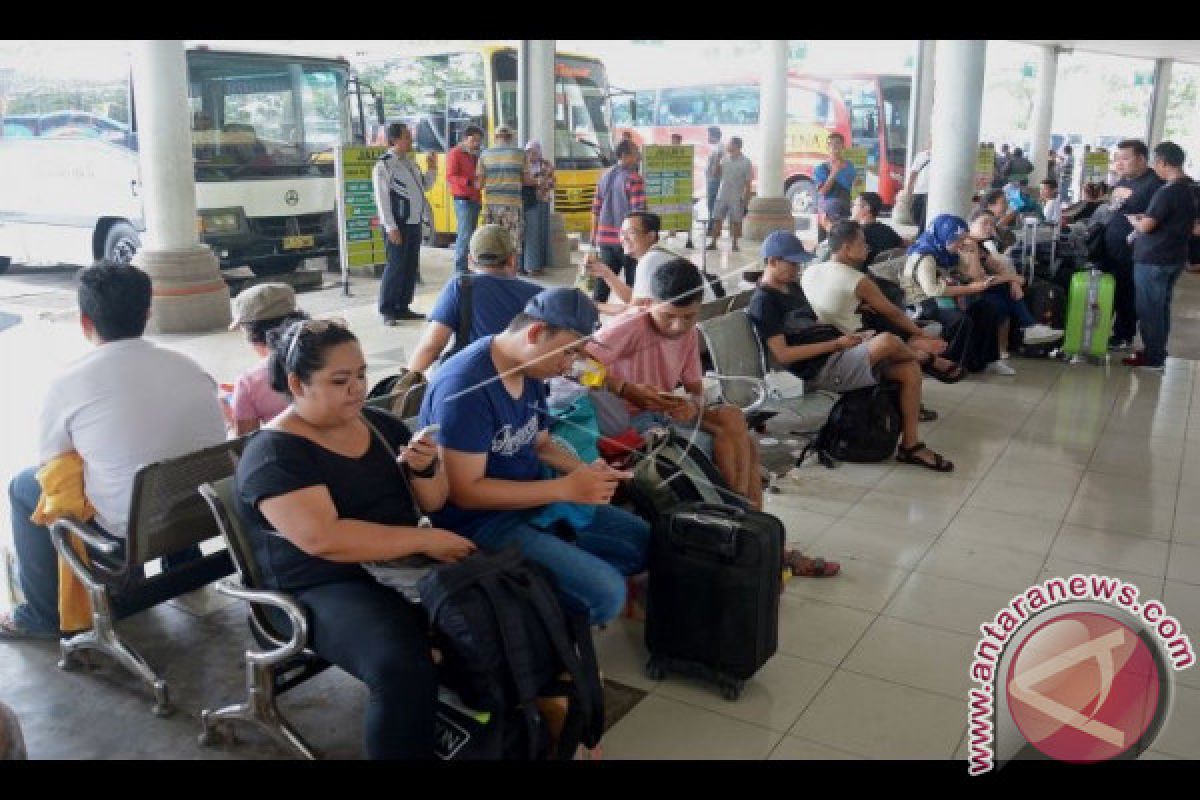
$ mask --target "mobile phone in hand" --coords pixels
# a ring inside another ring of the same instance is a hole
[[[433,436],[440,431],[440,424],[435,423],[426,426],[411,437],[413,441]]]

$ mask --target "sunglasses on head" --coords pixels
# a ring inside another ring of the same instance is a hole
[[[309,334],[323,334],[333,327],[346,328],[345,321],[337,319],[309,319],[298,323],[290,342],[285,357],[284,363],[290,370],[297,345],[302,336]]]

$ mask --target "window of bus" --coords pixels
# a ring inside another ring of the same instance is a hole
[[[332,146],[349,140],[349,113],[345,70],[329,65],[309,64],[299,60],[212,53],[191,53],[189,67],[189,100],[192,111],[193,141],[197,179],[207,181],[309,175],[331,175],[333,170]]]
[[[878,172],[880,151],[879,96],[874,80],[839,80],[836,85],[850,114],[852,146],[862,148],[867,152],[867,168]]]
[[[911,84],[909,78],[881,78],[880,83],[883,105],[883,114],[886,140],[885,144],[888,162],[894,168],[903,169],[907,161],[907,154]]]
[[[657,124],[661,126],[690,126],[711,125],[717,123],[717,113],[715,100],[710,89],[700,88],[665,89],[661,91],[658,106]]]
[[[716,106],[717,112],[717,123],[724,125],[758,125],[760,93],[756,87],[743,86],[741,87],[718,87],[714,89],[712,99]]]
[[[86,80],[38,80],[37,76],[19,74],[14,81],[14,92],[8,97],[2,135],[9,138],[74,139],[97,140],[129,148],[136,148],[136,140],[129,127],[129,89],[127,80],[104,82]]]

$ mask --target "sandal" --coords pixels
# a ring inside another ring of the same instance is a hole
[[[937,472],[949,473],[954,469],[953,463],[947,460],[940,454],[928,449],[923,442],[918,442],[909,449],[898,445],[896,460],[901,463],[918,465]],[[935,458],[932,462],[916,456],[917,451],[926,450]]]
[[[961,364],[955,364],[952,370],[939,370],[933,365],[938,357],[931,353],[928,359],[920,362],[922,371],[928,375],[943,383],[952,384],[959,382],[966,374],[966,370]]]
[[[929,409],[921,405],[919,409],[919,421],[924,422],[930,422],[938,420],[938,414],[935,410]]]
[[[784,565],[790,568],[794,577],[833,577],[840,573],[840,562],[828,561],[822,557],[810,558],[805,556],[798,550],[785,551]]]
[[[18,625],[12,612],[0,613],[0,640],[56,640],[60,638],[59,632],[37,631],[24,628]]]

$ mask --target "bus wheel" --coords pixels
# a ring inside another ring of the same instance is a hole
[[[815,213],[816,209],[816,186],[812,181],[806,178],[800,178],[790,184],[786,190],[786,197],[790,204],[792,215]]]
[[[105,260],[118,264],[129,264],[140,246],[140,240],[136,231],[132,225],[124,222],[115,222],[107,231],[102,255]]]
[[[277,257],[259,260],[249,264],[251,270],[257,277],[264,277],[289,273],[297,269],[303,262],[304,258],[290,257]]]

